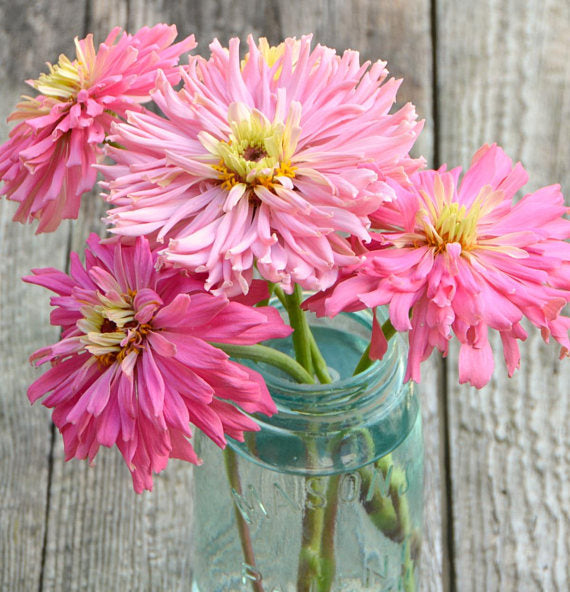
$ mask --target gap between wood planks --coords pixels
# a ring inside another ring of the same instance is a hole
[[[456,592],[456,575],[454,551],[454,531],[452,485],[452,474],[450,441],[448,393],[448,364],[446,358],[442,358],[440,370],[439,385],[438,408],[440,432],[440,466],[443,473],[441,480],[441,518],[442,540],[442,585],[444,592]],[[441,165],[440,146],[440,129],[438,83],[438,55],[437,0],[430,0],[430,20],[432,71],[432,104],[433,128],[433,168],[437,169]]]

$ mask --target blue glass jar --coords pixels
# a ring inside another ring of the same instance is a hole
[[[243,443],[232,441],[223,453],[205,437],[197,437],[196,448],[205,463],[195,470],[193,553],[193,592],[302,592],[417,591],[422,527],[423,447],[419,401],[413,383],[403,383],[406,361],[406,346],[398,335],[391,340],[386,357],[355,377],[351,375],[369,340],[372,317],[368,311],[340,315],[334,319],[311,319],[311,327],[335,382],[328,385],[297,384],[274,368],[261,364],[253,365],[264,377],[279,410],[271,419],[259,415],[260,431],[249,433]],[[288,353],[293,350],[290,341],[284,340],[270,344]]]

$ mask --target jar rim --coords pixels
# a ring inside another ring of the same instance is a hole
[[[389,342],[388,349],[382,360],[374,363],[362,373],[350,375],[370,336],[372,316],[369,310],[341,314],[337,324],[332,329],[330,317],[320,321],[320,329],[313,332],[323,345],[322,352],[332,365],[336,365],[342,378],[330,384],[305,384],[295,382],[272,366],[260,363],[249,365],[261,373],[277,408],[277,413],[270,416],[254,414],[260,430],[246,433],[244,442],[230,441],[231,447],[238,453],[256,463],[271,469],[303,475],[325,475],[358,468],[376,460],[397,447],[413,428],[419,415],[419,401],[413,383],[404,381],[407,356],[405,340],[397,333]],[[292,346],[290,338],[280,344],[289,353]]]
[[[277,374],[272,366],[254,366],[262,375],[280,413],[292,412],[297,413],[337,415],[342,412],[341,405],[347,404],[368,405],[373,397],[375,406],[389,408],[394,404],[398,405],[397,398],[403,396],[401,390],[405,368],[402,361],[405,356],[406,345],[400,335],[396,334],[388,342],[388,348],[383,358],[375,361],[367,368],[360,373],[337,378],[330,383],[300,383],[282,374]],[[371,331],[373,317],[370,309],[340,314],[335,318],[313,319],[313,321],[329,325],[339,319],[347,320],[366,331]],[[387,319],[389,314],[384,310],[378,310],[379,321]],[[332,374],[336,369],[328,367]]]

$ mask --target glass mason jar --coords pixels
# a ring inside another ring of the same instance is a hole
[[[310,319],[311,327],[333,377],[333,384],[313,385],[295,383],[274,367],[248,362],[263,375],[279,411],[273,417],[257,416],[261,429],[247,434],[243,444],[231,439],[224,453],[205,437],[197,434],[196,449],[205,462],[195,470],[193,553],[193,592],[300,592],[417,591],[422,526],[423,448],[419,402],[413,383],[403,383],[406,361],[406,345],[398,335],[391,339],[384,359],[356,376],[351,376],[369,340],[372,317],[369,311],[339,315],[334,319]],[[291,340],[278,340],[269,345],[292,354]]]

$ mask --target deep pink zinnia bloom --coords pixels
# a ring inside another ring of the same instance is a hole
[[[28,396],[32,402],[47,394],[42,404],[53,409],[53,421],[62,433],[67,458],[94,458],[100,446],[118,446],[130,470],[136,492],[152,488],[152,474],[165,468],[169,458],[179,458],[195,463],[199,461],[189,441],[191,435],[190,422],[199,428],[221,447],[226,446],[225,434],[243,441],[243,430],[258,430],[257,424],[240,410],[273,414],[276,409],[261,376],[252,370],[228,359],[228,355],[208,342],[250,345],[266,339],[288,336],[291,330],[272,307],[249,307],[203,291],[202,282],[172,269],[158,272],[146,239],[140,237],[134,245],[102,243],[96,235],[89,237],[84,267],[76,254],[72,254],[70,275],[51,268],[36,270],[26,281],[47,287],[59,295],[52,298],[52,324],[62,326],[62,335],[59,343],[37,350],[30,359],[37,364],[51,363],[51,367],[29,387]]]
[[[338,267],[357,261],[345,234],[368,240],[369,215],[394,194],[386,179],[402,182],[423,163],[407,155],[422,127],[411,103],[390,115],[400,81],[388,80],[384,62],[360,65],[358,52],[347,51],[341,56],[321,45],[311,50],[309,36],[299,41],[291,39],[271,49],[263,39],[258,46],[249,37],[249,54],[240,62],[238,39],[232,39],[227,50],[214,40],[209,60],[193,56],[183,75],[184,88],[177,93],[162,76],[152,97],[166,118],[149,113],[129,113],[128,124],[115,125],[113,140],[125,149],[108,149],[118,165],[104,168],[109,180],[109,201],[118,206],[108,214],[115,233],[126,235],[151,235],[166,245],[161,252],[163,261],[208,274],[207,288],[233,294],[249,290],[254,264],[263,277],[290,290],[293,281],[308,289],[324,289],[336,280]]]
[[[377,241],[362,266],[348,275],[327,293],[310,300],[309,307],[321,314],[335,314],[341,310],[389,304],[390,319],[397,330],[409,332],[410,348],[407,377],[419,382],[420,364],[436,347],[445,354],[453,332],[460,341],[459,379],[480,388],[490,380],[494,365],[492,350],[488,340],[489,327],[500,332],[509,375],[513,374],[520,361],[517,339],[526,339],[526,333],[519,321],[524,317],[541,329],[545,341],[551,335],[562,345],[561,357],[568,355],[570,319],[560,314],[570,299],[570,222],[562,216],[568,212],[558,185],[544,187],[513,204],[513,195],[527,182],[527,175],[520,163],[515,166],[499,147],[484,146],[475,154],[470,168],[458,185],[460,169],[420,172],[413,176],[414,190],[400,192],[397,200],[384,206],[373,216],[375,225],[383,229],[384,240]],[[376,343],[376,351],[382,351],[382,344]]]
[[[75,42],[77,57],[72,61],[62,54],[57,65],[50,66],[50,72],[27,82],[41,94],[33,98],[25,97],[8,120],[23,120],[10,132],[10,139],[0,147],[0,179],[5,182],[2,191],[8,198],[21,203],[13,219],[24,223],[39,218],[38,232],[54,231],[62,219],[77,218],[81,195],[92,188],[96,179],[96,171],[92,166],[101,154],[101,145],[113,121],[124,116],[127,109],[141,109],[140,103],[149,100],[149,93],[154,86],[157,69],[162,69],[167,79],[174,83],[180,79],[177,66],[181,54],[195,47],[194,37],[190,37],[175,45],[176,27],[159,24],[151,28],[145,27],[133,35],[122,33],[120,28],[115,28],[96,52],[91,35]]]

